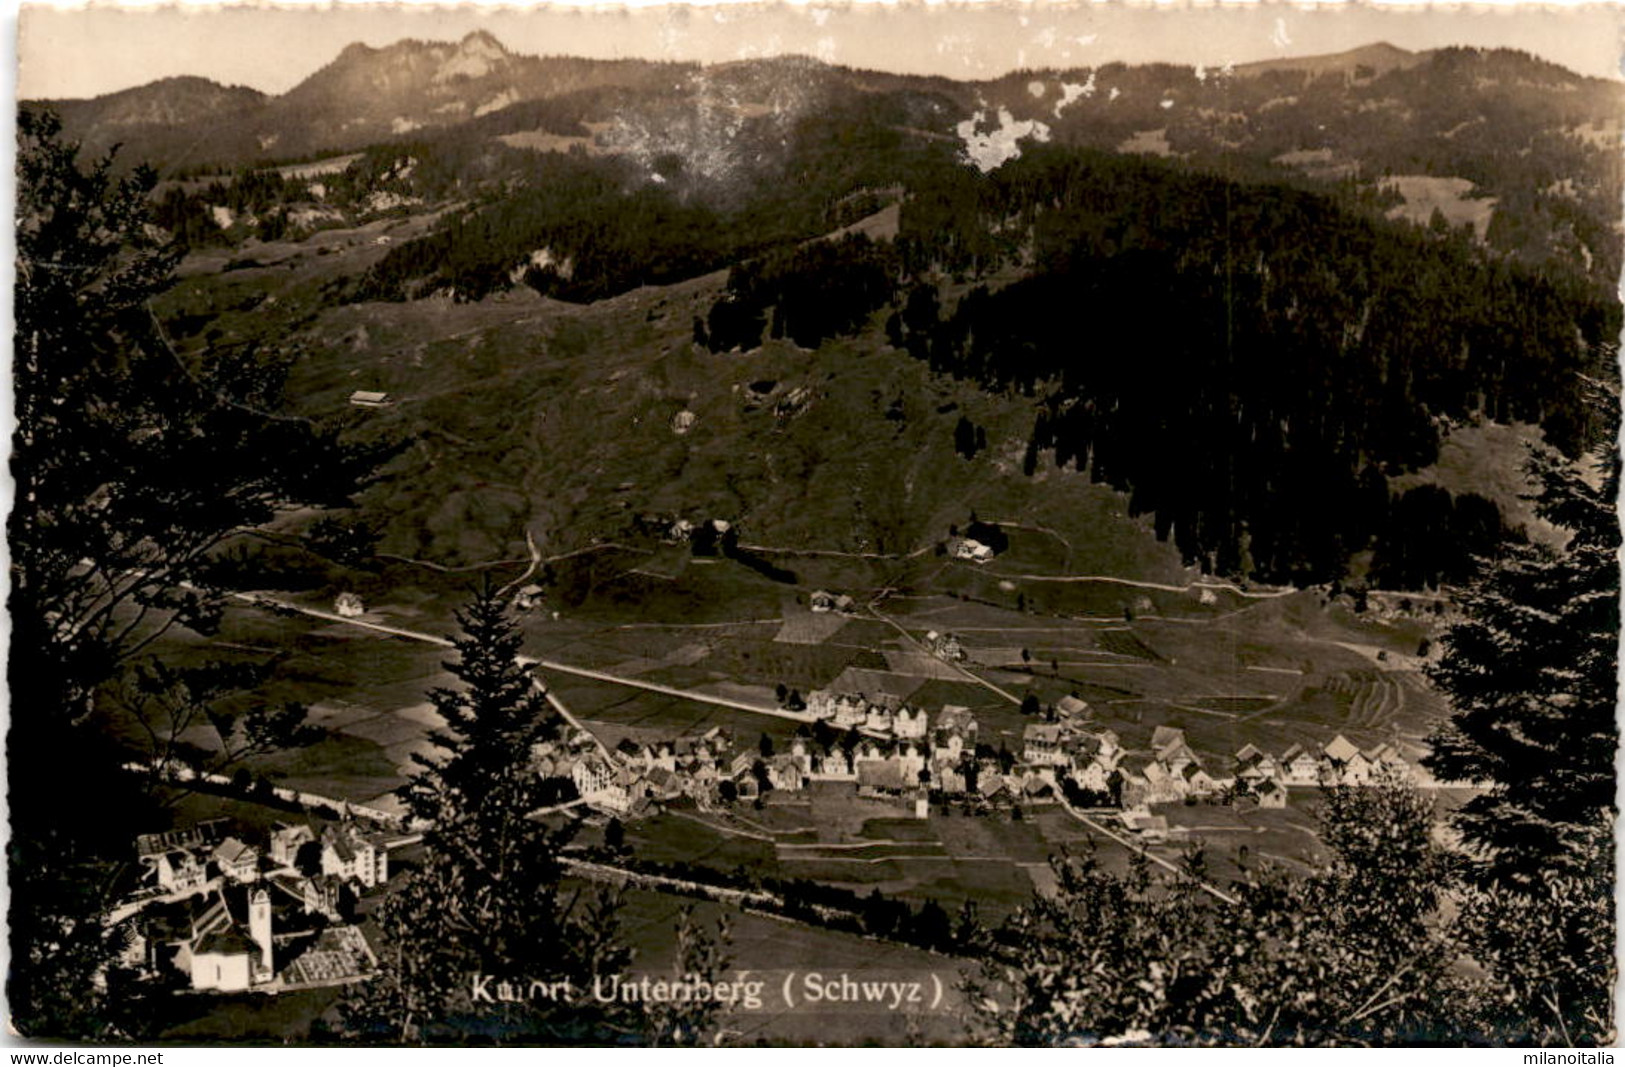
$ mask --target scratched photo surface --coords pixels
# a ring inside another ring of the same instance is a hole
[[[389,1045],[1610,1045],[1615,1039],[1614,799],[1621,210],[1621,10],[1194,10],[987,4],[965,7],[23,9],[19,29],[10,685],[9,1020],[24,1038],[102,1043]]]

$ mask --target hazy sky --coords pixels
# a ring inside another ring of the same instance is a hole
[[[483,27],[517,53],[717,60],[796,51],[850,66],[968,78],[995,76],[1017,67],[1077,66],[1158,60],[1211,66],[1273,57],[1331,52],[1383,40],[1412,50],[1458,44],[1523,48],[1586,74],[1619,78],[1624,9],[1616,4],[1512,5],[1324,4],[1317,8],[1229,2],[1200,5],[1096,2],[1065,5],[1003,2],[768,6],[721,2],[638,7],[562,3],[543,9],[355,3],[332,7],[284,2],[280,7],[118,6],[72,9],[26,4],[18,29],[20,97],[87,97],[178,74],[193,74],[280,94],[330,61],[354,40],[379,47],[405,37],[452,41]]]

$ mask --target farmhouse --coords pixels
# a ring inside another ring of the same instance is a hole
[[[1337,734],[1333,740],[1324,746],[1322,768],[1327,779],[1338,784],[1349,785],[1365,785],[1370,781],[1371,768],[1363,753],[1341,734]]]
[[[995,553],[992,548],[974,539],[961,537],[951,539],[948,543],[948,553],[952,558],[979,563],[984,563],[994,558]]]
[[[810,610],[816,613],[842,612],[843,613],[851,611],[855,605],[853,598],[848,595],[831,593],[823,590],[817,590],[810,594],[809,600]]]
[[[357,390],[350,395],[349,403],[354,406],[370,408],[383,408],[389,406],[394,402],[387,392]]]
[[[342,592],[335,598],[334,609],[337,614],[346,618],[358,617],[365,614],[365,606],[360,597],[350,592]]]
[[[1057,715],[1065,719],[1072,719],[1081,718],[1088,713],[1089,706],[1086,702],[1074,695],[1066,695],[1056,702],[1055,709]]]
[[[1301,745],[1294,744],[1281,756],[1280,765],[1283,771],[1284,785],[1316,785],[1320,780],[1320,761],[1311,753]]]
[[[1286,806],[1288,796],[1286,788],[1274,779],[1266,779],[1259,783],[1254,791],[1260,807],[1278,809]]]
[[[1275,760],[1262,750],[1249,743],[1237,751],[1235,758],[1235,773],[1238,780],[1251,783],[1277,777],[1278,772]]]

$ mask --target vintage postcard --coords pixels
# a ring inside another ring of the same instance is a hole
[[[19,27],[10,547],[8,1026],[23,1039],[142,1045],[1610,1046],[1616,1038],[1614,868],[1622,216],[1620,8],[1193,8],[1015,3],[940,5],[23,7]]]

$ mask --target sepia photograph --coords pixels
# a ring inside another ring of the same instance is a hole
[[[1624,8],[987,3],[936,4],[44,6],[15,14],[5,1019],[13,1045],[187,1047],[1610,1047],[1617,1042],[1616,820]],[[1609,1053],[1533,1053],[1523,1063],[1613,1063]]]

